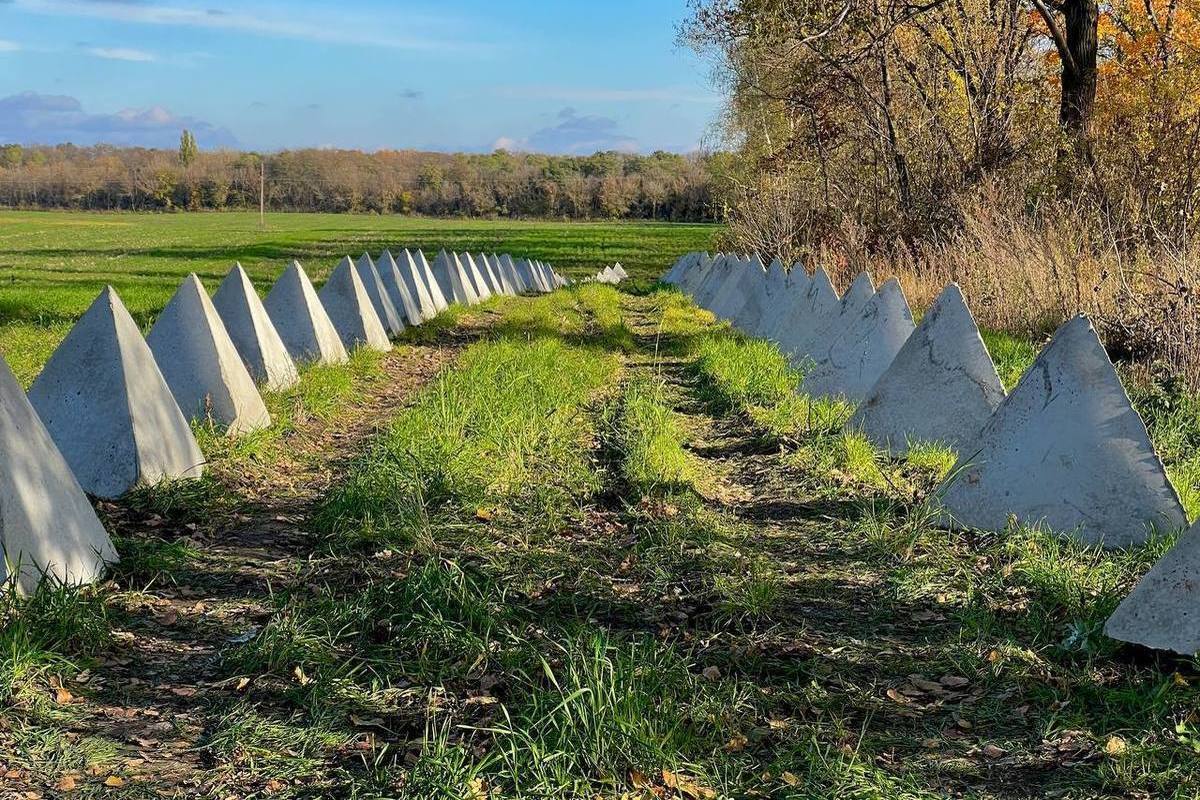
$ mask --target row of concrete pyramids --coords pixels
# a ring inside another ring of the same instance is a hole
[[[587,280],[594,282],[616,285],[629,278],[629,276],[619,262],[614,265],[603,269]]]
[[[386,250],[377,261],[365,253],[356,263],[345,257],[318,293],[300,264],[294,260],[262,301],[241,266],[234,265],[211,300],[196,275],[187,276],[145,338],[113,288],[107,287],[82,316],[50,358],[26,395],[0,358],[0,447],[5,455],[5,468],[0,474],[0,579],[29,592],[45,574],[63,583],[91,582],[118,556],[84,493],[114,499],[137,485],[201,476],[205,462],[188,420],[211,420],[235,437],[271,425],[258,385],[277,392],[299,381],[298,363],[342,363],[354,347],[390,350],[390,336],[430,319],[453,302],[477,303],[493,295],[549,292],[566,282],[546,264],[509,257],[440,253],[431,266],[420,251],[404,251],[398,261]]]
[[[901,456],[914,441],[940,442],[955,448],[960,460],[937,494],[947,523],[983,530],[1003,532],[1012,520],[1070,534],[1092,545],[1124,547],[1145,543],[1154,532],[1179,531],[1187,526],[1186,514],[1149,437],[1091,323],[1082,316],[1066,322],[1008,396],[959,287],[948,285],[916,326],[897,280],[875,288],[869,276],[861,273],[841,297],[821,267],[810,276],[800,263],[787,270],[777,258],[769,267],[756,256],[693,254],[681,258],[663,279],[693,296],[696,302],[750,335],[775,341],[806,374],[797,390],[815,396],[838,396],[858,405],[848,427],[863,432],[877,447]],[[1113,638],[1192,655],[1200,650],[1200,522],[1144,578],[1109,620],[1105,631]]]

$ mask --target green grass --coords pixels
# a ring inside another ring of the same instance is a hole
[[[715,226],[624,223],[581,223],[445,220],[350,215],[270,214],[265,232],[259,229],[257,215],[248,213],[180,214],[85,213],[0,211],[0,350],[22,383],[28,384],[73,323],[106,284],[112,284],[141,325],[146,329],[186,275],[195,271],[212,292],[235,260],[240,261],[260,290],[265,291],[291,258],[298,258],[319,285],[344,255],[400,247],[504,252],[546,260],[570,277],[582,277],[619,260],[635,278],[646,283],[661,274],[678,255],[710,246],[719,229]]]
[[[618,403],[612,408],[608,422],[610,447],[616,452],[622,477],[632,491],[640,495],[689,484],[694,471],[683,448],[683,434],[668,401],[666,384],[660,379],[642,375],[631,380],[624,388]]]

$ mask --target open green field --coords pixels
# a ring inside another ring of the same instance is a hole
[[[583,277],[619,260],[635,278],[656,277],[681,254],[709,247],[719,228],[702,225],[537,222],[423,219],[392,216],[268,214],[266,231],[260,229],[258,214],[234,213],[194,214],[113,214],[0,211],[0,349],[21,381],[28,384],[75,320],[105,284],[113,284],[139,322],[146,328],[187,273],[196,272],[212,292],[236,259],[264,291],[292,258],[299,259],[318,286],[343,256],[406,247],[435,252],[439,249],[498,252],[546,260],[569,277]]]

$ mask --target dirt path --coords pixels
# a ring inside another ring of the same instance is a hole
[[[311,417],[300,421],[281,443],[277,460],[241,472],[237,466],[217,464],[214,470],[219,485],[228,492],[205,519],[141,511],[109,503],[102,508],[115,535],[151,543],[186,540],[196,551],[181,570],[144,586],[122,585],[111,607],[118,646],[92,670],[71,680],[59,698],[72,707],[71,738],[101,737],[119,743],[121,750],[104,770],[130,774],[163,791],[189,795],[206,782],[205,737],[213,732],[214,716],[237,700],[244,686],[219,679],[222,651],[251,638],[271,613],[272,594],[292,588],[307,565],[322,558],[319,545],[308,532],[316,502],[370,438],[416,391],[455,358],[467,336],[435,345],[401,346],[381,360],[379,375],[357,381],[354,397],[327,420]]]

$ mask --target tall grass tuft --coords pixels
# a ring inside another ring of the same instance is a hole
[[[611,412],[609,439],[619,458],[622,477],[634,492],[642,495],[687,484],[694,470],[683,447],[683,438],[678,421],[668,403],[666,387],[662,379],[643,375],[634,378],[626,385],[618,402]]]

